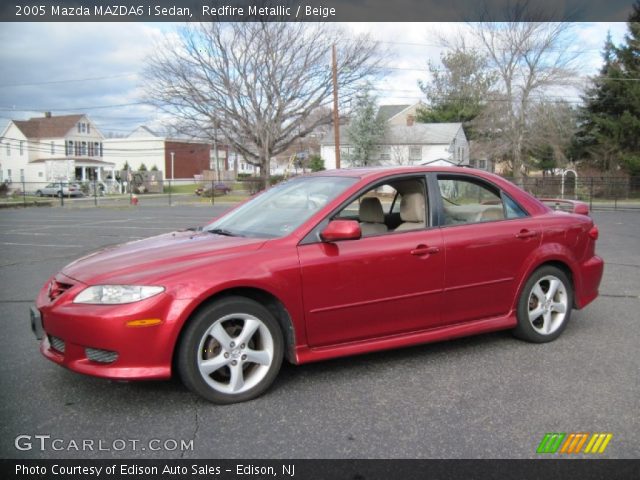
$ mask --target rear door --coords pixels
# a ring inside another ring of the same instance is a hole
[[[525,262],[541,242],[540,226],[537,220],[531,217],[512,199],[492,184],[468,175],[439,174],[437,178],[440,191],[441,227],[447,264],[444,283],[443,306],[443,324],[453,324],[507,314],[513,304]]]

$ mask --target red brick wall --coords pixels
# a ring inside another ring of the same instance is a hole
[[[201,174],[203,170],[209,170],[210,164],[210,155],[211,145],[207,144],[165,141],[165,179],[171,179],[171,152],[174,152],[174,177],[177,179],[188,178],[192,179],[194,175]]]

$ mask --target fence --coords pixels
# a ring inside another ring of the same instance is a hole
[[[640,177],[576,177],[568,174],[564,179],[560,176],[530,177],[524,179],[522,186],[528,192],[539,198],[560,198],[580,200],[590,204],[590,209],[640,209]]]
[[[95,180],[87,182],[8,182],[0,183],[0,206],[88,206],[86,207],[152,205],[156,206],[182,204],[214,204],[218,201],[235,202],[243,200],[249,193],[255,193],[256,189],[253,181],[231,182],[201,181],[197,183],[171,180],[157,181],[152,185],[101,182]]]
[[[93,207],[138,205],[143,206],[154,206],[184,204],[214,204],[221,201],[228,202],[239,202],[260,189],[262,183],[254,177],[233,182],[202,181],[195,183],[188,183],[169,180],[155,182],[154,185],[123,185],[116,182],[103,182],[95,181],[71,183],[57,182],[49,184],[42,182],[24,182],[0,183],[0,206],[89,206]],[[563,184],[561,176],[533,177],[524,178],[523,189],[540,198],[555,198],[576,199],[587,202],[591,209],[601,210],[612,209],[632,209],[640,211],[640,177],[612,178],[566,176]],[[272,183],[281,179],[273,177]]]

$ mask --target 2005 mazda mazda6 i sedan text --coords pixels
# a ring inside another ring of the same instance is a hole
[[[214,403],[242,402],[262,394],[273,382],[284,358],[295,364],[506,329],[531,343],[555,340],[566,327],[573,308],[582,308],[596,298],[604,263],[594,252],[598,232],[584,203],[570,202],[570,212],[554,210],[500,177],[467,168],[408,167],[327,171],[286,181],[251,199],[199,230],[170,233],[106,249],[77,260],[47,281],[31,311],[31,322],[46,358],[77,372],[114,379],[164,379],[176,371],[189,388]]]

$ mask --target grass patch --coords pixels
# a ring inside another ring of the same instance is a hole
[[[197,184],[190,184],[172,185],[170,188],[168,185],[164,187],[163,191],[166,193],[194,193],[197,188],[202,186],[202,184]]]

